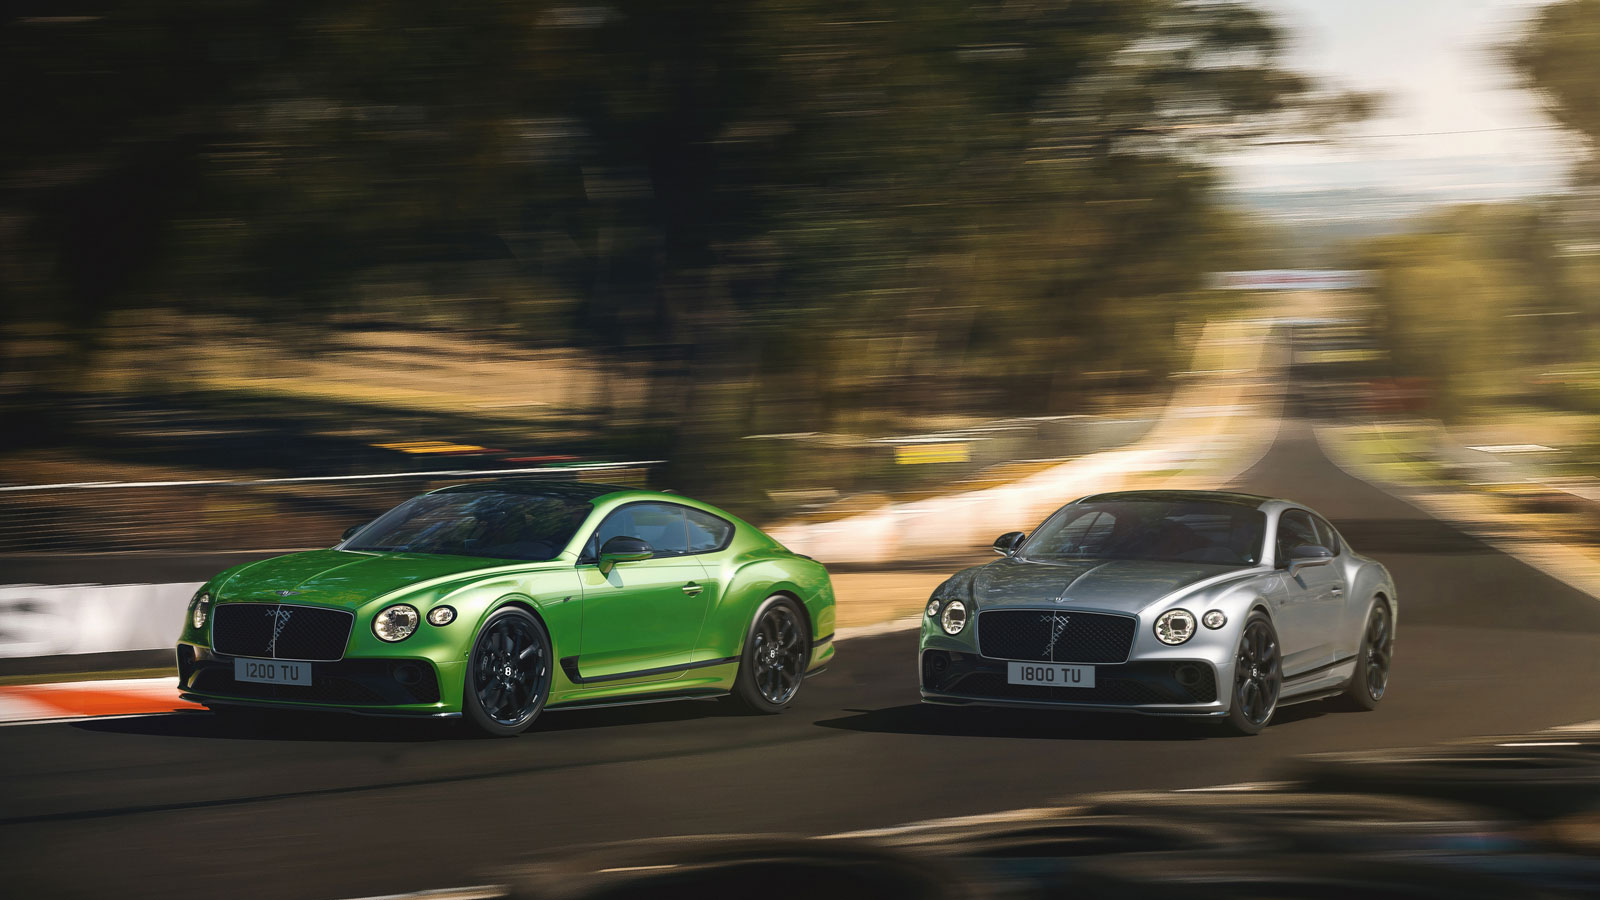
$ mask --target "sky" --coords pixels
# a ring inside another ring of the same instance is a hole
[[[1354,138],[1335,145],[1294,145],[1254,148],[1229,156],[1225,161],[1240,189],[1257,192],[1359,188],[1437,196],[1440,201],[1508,199],[1559,190],[1574,156],[1572,144],[1542,111],[1538,96],[1517,86],[1515,77],[1498,62],[1495,46],[1511,41],[1545,0],[1251,0],[1274,15],[1291,38],[1285,65],[1340,87],[1379,92],[1387,102],[1378,116],[1350,130]]]

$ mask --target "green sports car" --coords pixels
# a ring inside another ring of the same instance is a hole
[[[331,549],[296,553],[229,568],[206,583],[191,601],[177,648],[181,696],[220,711],[267,706],[466,719],[490,734],[511,735],[527,729],[544,710],[725,695],[751,712],[774,713],[793,701],[805,677],[819,671],[833,655],[834,600],[829,575],[819,562],[789,551],[758,529],[712,506],[671,494],[589,483],[507,480],[448,487],[413,498],[367,524],[353,528]]]

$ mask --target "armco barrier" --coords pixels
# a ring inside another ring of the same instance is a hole
[[[0,658],[13,658],[166,649],[174,644],[190,599],[201,583],[123,584],[14,585],[0,586]]]

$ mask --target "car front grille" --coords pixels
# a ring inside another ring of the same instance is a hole
[[[976,622],[980,653],[989,658],[1029,661],[1102,664],[1124,662],[1128,658],[1137,627],[1137,620],[1131,616],[1082,612],[1071,610],[1028,609],[981,611]]]
[[[350,636],[354,617],[350,611],[319,607],[266,603],[218,603],[214,609],[211,636],[213,650],[222,655],[295,660],[330,661],[342,658]]]

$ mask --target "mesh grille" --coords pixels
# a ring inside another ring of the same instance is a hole
[[[1011,685],[1003,673],[978,672],[967,675],[945,690],[956,695],[997,699],[1132,705],[1209,703],[1216,700],[1215,672],[1207,665],[1194,666],[1202,675],[1196,684],[1189,686],[1180,685],[1173,674],[1177,664],[1152,663],[1097,670],[1095,688],[1062,688],[1032,685]]]
[[[1137,620],[1130,616],[1036,609],[1032,610],[1003,610],[980,612],[977,623],[980,652],[985,657],[1015,660],[1072,663],[1122,663],[1128,658],[1137,626]]]
[[[222,655],[299,660],[328,661],[340,659],[343,655],[351,632],[354,615],[347,611],[316,607],[265,603],[221,603],[213,611],[212,636],[213,650]]]

